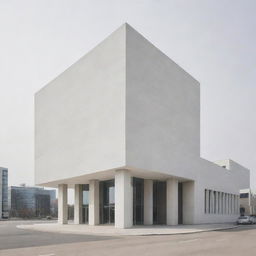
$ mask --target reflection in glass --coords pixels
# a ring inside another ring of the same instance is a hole
[[[101,224],[114,223],[115,211],[115,193],[114,180],[109,180],[107,181],[101,181],[100,184],[100,222]]]
[[[142,225],[144,221],[144,180],[139,178],[133,178],[133,224],[136,225]]]
[[[153,184],[153,224],[166,224],[166,182],[162,181],[154,181]]]
[[[82,223],[88,223],[89,204],[89,185],[87,184],[83,185],[82,186]]]

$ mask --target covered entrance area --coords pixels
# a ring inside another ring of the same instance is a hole
[[[189,224],[193,224],[193,209],[191,209],[194,195],[194,182],[190,181],[178,180],[177,178],[159,179],[145,179],[133,176],[129,170],[117,170],[113,179],[101,180],[90,180],[88,184],[75,184],[75,189],[74,224],[84,224],[95,225],[104,224],[115,225],[115,227],[122,228],[130,227],[134,225],[168,225]],[[59,222],[63,224],[67,223],[66,209],[67,201],[67,185],[63,184],[59,186]]]

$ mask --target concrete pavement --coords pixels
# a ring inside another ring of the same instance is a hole
[[[220,224],[191,225],[164,226],[159,225],[159,226],[154,225],[146,226],[135,226],[131,228],[125,229],[118,229],[111,225],[99,225],[95,226],[85,225],[77,225],[71,224],[65,225],[61,225],[57,223],[51,223],[47,224],[43,223],[44,224],[20,225],[16,226],[21,229],[30,230],[48,232],[53,232],[71,234],[99,235],[108,236],[122,236],[129,235],[127,236],[150,235],[166,235],[183,234],[203,232],[217,230],[236,228],[237,226],[232,223]]]

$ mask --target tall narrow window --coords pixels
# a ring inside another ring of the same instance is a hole
[[[133,224],[135,225],[139,225],[143,224],[144,220],[144,180],[139,178],[133,178]]]
[[[207,191],[205,188],[204,199],[204,209],[206,215],[207,212]]]
[[[209,190],[208,197],[208,203],[209,201],[208,208],[208,212],[211,213],[212,213],[212,209],[211,205],[212,207],[212,202],[211,198],[212,192],[213,191]]]
[[[216,191],[213,192],[214,200],[214,206],[213,213],[216,214]]]

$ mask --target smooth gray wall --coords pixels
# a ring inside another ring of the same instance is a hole
[[[108,169],[125,165],[125,27],[121,27],[109,37],[46,86],[35,95],[35,183],[40,184],[47,182],[81,175],[91,172]]]
[[[183,163],[185,158],[187,162],[191,162],[191,158],[199,158],[200,154],[200,92],[199,83],[169,58],[133,29],[127,25],[126,48],[126,159],[127,165],[150,170],[160,170],[169,171],[176,168],[177,163]]]

